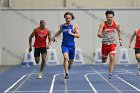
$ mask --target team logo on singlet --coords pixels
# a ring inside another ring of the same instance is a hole
[[[43,37],[47,35],[42,34],[38,34],[38,36]]]
[[[109,32],[113,32],[115,30],[112,28],[106,28],[105,31]]]
[[[63,29],[63,32],[71,31],[71,29]]]

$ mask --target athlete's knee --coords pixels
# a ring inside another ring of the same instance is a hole
[[[35,61],[37,65],[39,62],[39,61]]]
[[[102,61],[104,64],[107,60],[107,57],[102,57]]]
[[[140,58],[136,58],[138,62],[140,62]]]
[[[69,60],[68,62],[71,64],[75,63],[74,62],[74,60]]]
[[[110,53],[110,57],[113,58],[115,57],[116,53]]]
[[[35,58],[36,65],[37,64],[38,64],[40,60],[39,58]]]
[[[64,62],[69,61],[69,59],[65,57],[64,58]]]
[[[47,63],[44,61],[42,61],[41,65],[45,65]]]
[[[43,57],[42,62],[46,62],[46,59],[44,58]]]

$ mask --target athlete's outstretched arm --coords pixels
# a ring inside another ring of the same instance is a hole
[[[29,39],[29,52],[33,51],[32,50],[32,39],[35,35],[36,33],[36,29],[34,29],[34,31],[30,34]]]
[[[97,36],[101,38],[102,38],[103,25],[103,23],[101,23],[99,27]]]
[[[136,29],[130,39],[129,46],[130,49],[131,47],[131,45],[133,40],[136,35],[137,30]]]
[[[53,42],[57,42],[56,41],[55,37],[59,36],[62,32],[60,29],[53,37],[52,40]]]
[[[70,31],[68,31],[69,34],[77,38],[80,38],[80,32],[78,27],[77,24],[74,23],[74,28],[75,34]]]

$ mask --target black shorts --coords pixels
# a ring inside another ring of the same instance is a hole
[[[135,54],[136,54],[140,53],[140,48],[135,48]]]
[[[34,51],[34,57],[40,57],[40,53],[43,54],[43,53],[47,54],[47,50],[46,47],[41,47],[43,48],[35,48]]]

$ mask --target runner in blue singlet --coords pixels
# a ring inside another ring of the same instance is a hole
[[[79,29],[77,25],[77,24],[70,22],[75,18],[73,14],[74,13],[68,12],[67,11],[64,15],[64,17],[66,21],[64,24],[60,25],[60,29],[59,30],[54,36],[52,39],[53,43],[54,42],[56,41],[55,37],[59,36],[62,32],[63,34],[63,38],[61,47],[64,59],[64,63],[65,75],[65,79],[68,79],[69,78],[69,74],[68,71],[70,68],[71,64],[75,63],[74,62],[75,50],[75,43],[74,39],[75,37],[78,38],[80,37],[80,34]]]

